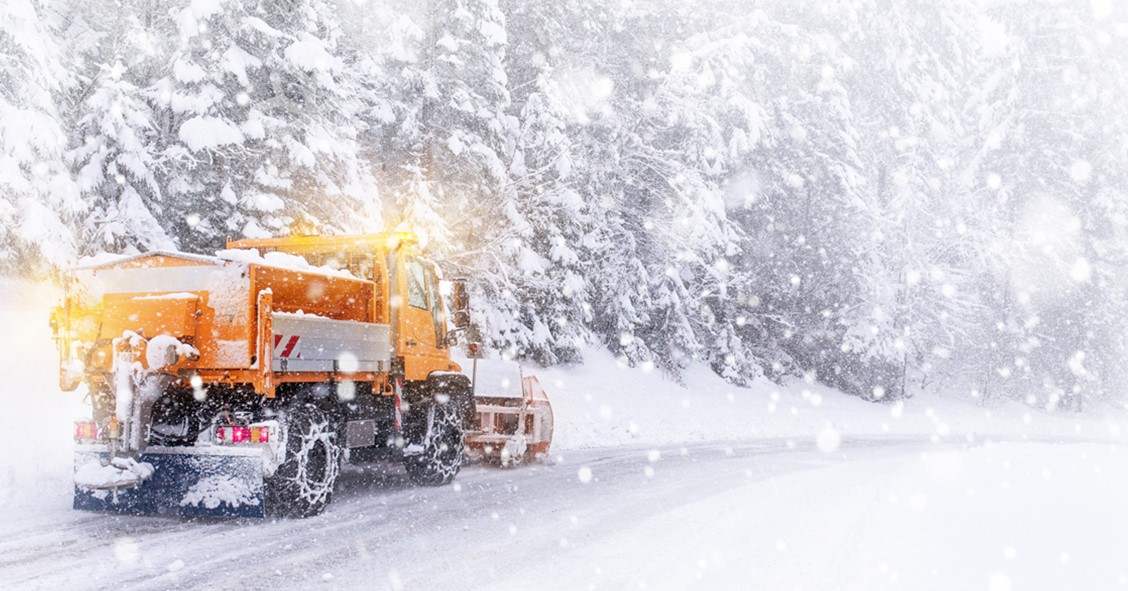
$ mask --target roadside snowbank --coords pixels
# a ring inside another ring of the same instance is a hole
[[[58,356],[48,324],[50,310],[61,294],[53,286],[0,278],[0,366],[4,371],[4,385],[0,389],[0,405],[4,419],[0,428],[0,521],[8,511],[58,510],[70,507],[73,483],[73,421],[90,415],[82,392],[61,392],[58,383]]]
[[[1128,411],[1093,405],[1083,414],[1064,411],[1052,414],[1008,400],[981,406],[973,399],[920,393],[908,401],[886,404],[868,402],[824,386],[793,379],[781,387],[764,379],[745,389],[728,384],[703,365],[691,367],[683,376],[684,387],[655,370],[625,367],[604,350],[587,350],[584,365],[564,368],[525,368],[526,373],[536,375],[551,398],[556,419],[554,450],[623,445],[652,445],[774,437],[816,442],[824,449],[836,447],[843,437],[874,434],[915,435],[947,442],[995,437],[1045,439],[1120,440],[1128,427]],[[459,360],[468,372],[470,362]]]

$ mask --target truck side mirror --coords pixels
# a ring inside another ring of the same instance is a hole
[[[446,346],[451,347],[456,347],[459,343],[459,333],[463,332],[465,329],[456,327],[454,330],[450,330],[446,333],[445,342]]]
[[[469,296],[465,284],[461,282],[456,282],[453,286],[454,320],[455,326],[460,329],[466,329],[470,327]]]

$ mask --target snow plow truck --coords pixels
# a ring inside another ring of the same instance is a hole
[[[449,354],[457,333],[469,323],[464,313],[456,313],[452,329],[440,292],[440,270],[424,257],[412,233],[399,232],[349,237],[302,236],[231,241],[213,257],[174,252],[156,252],[93,263],[72,272],[63,301],[53,310],[52,323],[60,351],[60,382],[65,391],[87,384],[93,416],[75,423],[75,509],[220,517],[307,516],[319,514],[330,501],[342,461],[401,460],[411,480],[420,485],[444,485],[461,469],[467,433],[480,432],[471,383]]]

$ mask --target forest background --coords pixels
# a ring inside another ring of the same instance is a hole
[[[800,375],[875,401],[905,397],[922,388],[982,400],[1006,396],[1051,409],[1080,407],[1090,398],[1128,404],[1128,7],[1113,0],[698,0],[525,2],[516,0],[0,0],[0,274],[50,279],[89,254],[169,249],[211,253],[232,238],[283,235],[298,227],[326,234],[415,228],[450,277],[468,280],[480,335],[503,354],[547,365],[579,362],[590,346],[606,347],[625,364],[659,368],[677,380],[688,363],[704,362],[732,383]]]

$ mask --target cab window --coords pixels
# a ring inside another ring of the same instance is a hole
[[[416,259],[407,259],[405,262],[405,269],[407,277],[408,290],[407,299],[410,306],[422,309],[428,309],[428,300],[424,268]]]
[[[442,313],[441,293],[439,287],[434,271],[430,268],[425,269],[427,290],[430,295],[430,308],[434,322],[436,345],[440,349],[444,347],[445,343],[445,320]]]

